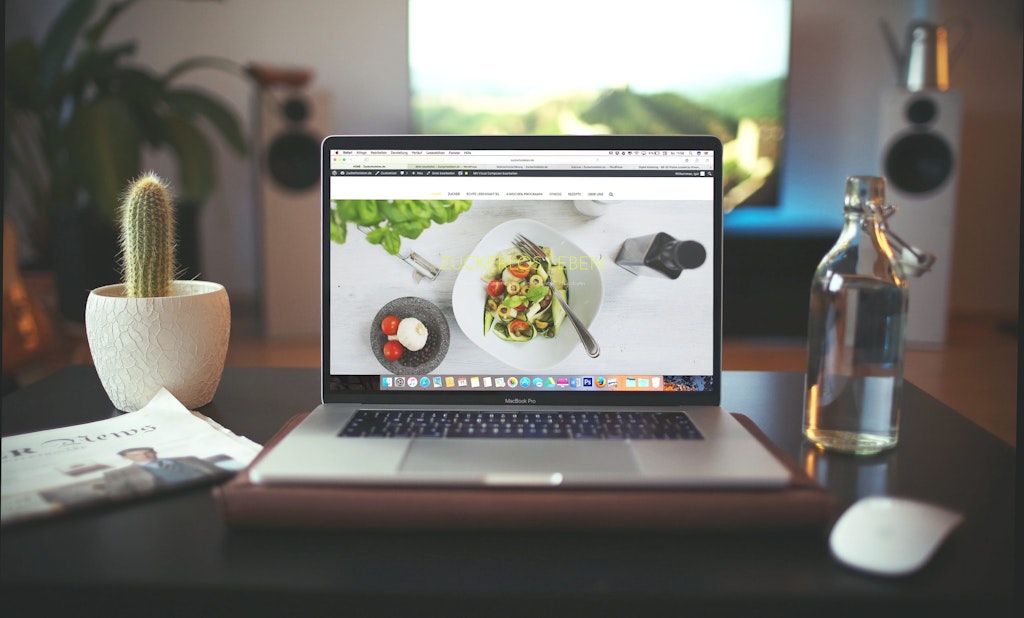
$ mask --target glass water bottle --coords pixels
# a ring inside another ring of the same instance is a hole
[[[872,454],[894,447],[898,441],[899,413],[903,381],[904,339],[908,299],[907,281],[886,236],[883,209],[885,205],[885,180],[879,177],[855,176],[847,179],[844,207],[844,224],[838,240],[818,266],[811,286],[808,340],[808,368],[805,386],[803,432],[806,439],[824,449],[855,454]]]

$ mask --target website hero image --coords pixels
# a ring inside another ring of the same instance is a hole
[[[631,387],[655,390],[677,390],[669,376],[710,376],[713,372],[714,211],[708,182],[707,199],[617,199],[612,191],[589,200],[586,191],[536,187],[500,182],[491,189],[470,190],[456,181],[447,189],[391,199],[356,199],[332,192],[327,246],[330,288],[328,300],[329,370],[332,375],[380,375],[380,388],[526,388],[558,386],[622,389],[632,377]],[[597,344],[588,349],[568,314],[572,312]],[[548,177],[546,183],[570,180]]]

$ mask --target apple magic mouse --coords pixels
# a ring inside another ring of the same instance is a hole
[[[911,499],[880,496],[862,498],[848,508],[838,519],[830,534],[830,546],[833,556],[840,562],[855,569],[879,575],[894,576],[909,575],[924,566],[948,536],[964,520],[960,514],[942,507]]]

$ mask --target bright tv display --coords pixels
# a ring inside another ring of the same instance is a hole
[[[624,5],[565,0],[559,2],[526,0],[511,5],[457,0],[409,0],[409,58],[414,132],[428,134],[711,134],[724,143],[724,208],[777,205],[784,151],[786,86],[789,66],[791,0],[678,0],[671,2],[636,0]]]

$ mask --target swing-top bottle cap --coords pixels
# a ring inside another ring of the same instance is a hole
[[[884,206],[886,181],[883,177],[871,176],[851,176],[847,178],[845,195],[844,210],[858,212],[880,212]]]

